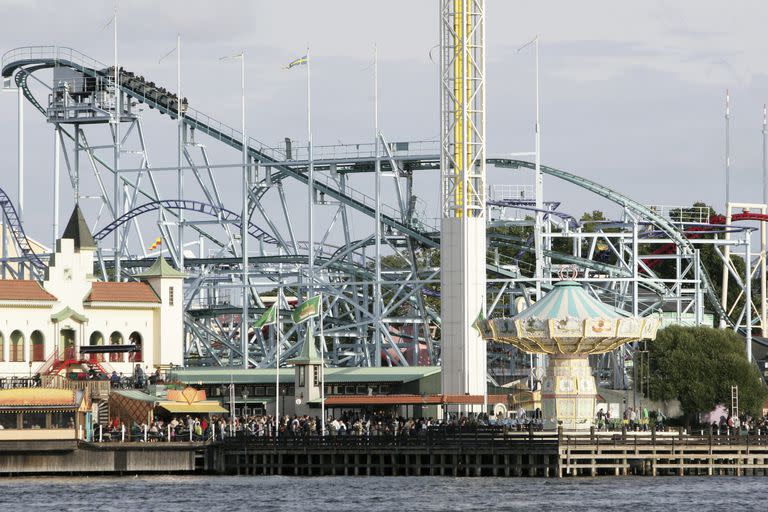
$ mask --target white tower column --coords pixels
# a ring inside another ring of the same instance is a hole
[[[442,393],[447,394],[484,396],[486,391],[486,344],[473,325],[478,316],[485,313],[486,260],[485,175],[485,29],[485,0],[441,0],[441,46],[440,63],[441,105],[441,242]],[[481,412],[479,406],[460,409]]]

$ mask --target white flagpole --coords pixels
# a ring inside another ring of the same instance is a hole
[[[177,34],[177,42],[176,46],[177,60],[177,111],[178,133],[178,151],[177,160],[178,164],[177,185],[179,199],[183,199],[183,173],[182,169],[183,151],[183,132],[182,109],[181,68],[181,57],[180,34]],[[179,261],[180,268],[183,272],[184,262],[184,252],[183,226],[184,220],[183,209],[179,207],[178,214]]]
[[[176,33],[176,77],[177,89],[176,93],[177,99],[176,108],[177,106],[176,119],[179,125],[178,129],[179,133],[179,152],[178,157],[179,169],[176,186],[178,189],[179,199],[184,199],[184,176],[181,167],[181,161],[183,160],[184,144],[184,123],[181,118],[181,35]],[[179,208],[179,267],[183,272],[184,268],[184,210]]]
[[[281,342],[280,308],[280,304],[283,294],[282,286],[280,286],[278,294],[277,303],[275,327],[276,329],[276,341],[277,341],[275,366],[276,370],[276,394],[275,417],[275,430],[274,435],[277,439],[279,433],[280,413],[279,405],[280,395],[280,380],[279,376],[280,368]]]
[[[315,216],[315,165],[312,156],[312,81],[310,71],[309,47],[307,47],[307,140],[307,155],[309,162],[309,169],[307,175],[308,182],[309,206],[309,217],[308,222],[309,228],[309,287],[307,290],[307,299],[312,296],[314,290],[315,272],[315,236],[314,232]]]
[[[319,316],[318,318],[320,326],[320,351],[321,363],[320,367],[321,399],[321,435],[325,436],[325,423],[326,419],[325,414],[325,374],[324,370],[325,362],[324,357],[325,347],[325,343],[323,331],[322,310],[323,310],[322,303],[322,296],[319,295],[320,298],[319,303]]]
[[[374,87],[374,113],[375,135],[375,231],[375,277],[374,300],[374,339],[375,353],[373,366],[381,366],[382,333],[380,331],[381,318],[382,314],[381,307],[381,162],[379,144],[379,116],[378,93],[378,57],[376,44],[374,46],[374,67],[373,71]]]
[[[114,92],[115,98],[114,113],[114,155],[113,184],[114,218],[117,219],[121,214],[121,203],[119,168],[120,152],[120,141],[121,101],[121,92],[119,88],[118,42],[118,4],[116,0],[114,7],[113,27],[114,31]],[[116,229],[114,233],[114,281],[118,282],[121,281],[120,243],[120,229]]]

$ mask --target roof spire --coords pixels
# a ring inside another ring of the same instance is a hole
[[[82,212],[78,204],[76,204],[61,238],[74,239],[74,248],[78,251],[82,249],[91,250],[95,250],[97,247],[96,243],[85,220]]]
[[[154,277],[173,277],[182,278],[184,277],[184,273],[177,270],[168,263],[161,254],[150,267],[145,271],[137,275],[137,277],[147,278]]]

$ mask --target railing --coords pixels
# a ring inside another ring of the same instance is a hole
[[[201,434],[195,434],[194,430],[184,427],[178,427],[175,429],[170,429],[166,427],[153,432],[148,426],[128,428],[128,427],[109,428],[99,425],[93,433],[93,443],[107,443],[150,442],[207,443],[216,441],[218,434],[214,433],[213,428],[208,428]]]
[[[46,59],[61,60],[65,60],[70,62],[78,67],[97,70],[107,69],[108,65],[90,57],[74,48],[54,46],[26,46],[12,49],[4,53],[2,57],[2,66],[3,70],[9,63],[27,60],[41,60]]]
[[[107,399],[111,389],[110,380],[78,380],[70,379],[60,375],[41,375],[40,381],[43,387],[51,388],[74,389],[79,389],[86,390],[92,398],[101,399]]]
[[[33,377],[22,377],[13,376],[9,377],[0,377],[0,389],[30,388],[35,387],[40,387],[41,383],[40,379]]]
[[[313,155],[313,160],[345,160],[370,159],[376,157],[376,150],[374,142],[357,144],[314,145],[312,149]],[[417,156],[429,156],[438,155],[440,151],[439,141],[433,140],[425,141],[388,142],[389,149],[395,158],[406,156],[410,157]],[[305,142],[300,144],[292,140],[292,160],[309,160],[308,149]],[[379,155],[382,161],[387,160],[385,149],[382,144],[379,144]]]
[[[657,205],[648,205],[648,208],[654,212],[665,217],[673,222],[688,223],[709,223],[713,211],[708,206],[679,206]]]
[[[503,184],[489,186],[488,196],[493,200],[502,201],[507,200],[535,199],[533,186],[529,185]]]

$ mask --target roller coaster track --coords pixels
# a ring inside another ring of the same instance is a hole
[[[140,215],[160,209],[181,209],[204,214],[215,217],[223,222],[229,222],[241,229],[241,216],[232,211],[199,201],[191,200],[173,199],[175,200],[163,200],[146,203],[131,210],[98,231],[93,238],[97,240],[102,240],[122,225]],[[277,243],[276,239],[250,221],[248,231],[252,237],[263,240],[264,242],[273,244]]]
[[[68,67],[91,77],[104,79],[111,83],[112,76],[110,67],[71,48],[57,47],[23,47],[6,52],[2,61],[2,76],[9,77],[17,70],[26,73],[56,66]],[[178,115],[178,100],[174,95],[139,76],[120,69],[120,89],[131,97],[172,117]],[[223,142],[233,148],[242,151],[242,136],[241,132],[203,113],[188,107],[182,107],[183,122],[193,128]],[[320,178],[313,184],[320,193],[337,200],[369,216],[373,216],[375,211],[367,195],[347,187],[348,193],[342,192]],[[433,237],[424,234],[418,227],[397,220],[393,215],[383,214],[381,222],[431,248],[437,245]],[[248,143],[248,153],[257,160],[264,163],[276,163],[285,161],[284,153],[249,136]],[[275,165],[282,173],[308,185],[308,176],[289,165]],[[25,87],[22,92],[41,112],[46,113],[29,89]]]
[[[0,189],[0,207],[7,221],[6,226],[10,231],[18,246],[22,256],[36,268],[43,271],[47,266],[33,250],[25,233],[13,203],[4,190]]]
[[[650,221],[663,231],[676,244],[683,249],[683,254],[693,254],[695,249],[692,243],[679,228],[670,221],[652,209],[620,193],[587,179],[561,170],[546,166],[540,166],[541,172],[573,184],[607,199],[629,210]],[[711,279],[703,265],[700,268],[702,284],[711,305],[719,317],[733,326],[732,320],[728,316],[721,303]],[[535,163],[511,159],[492,159],[493,164],[498,167],[535,169]]]
[[[110,68],[74,49],[51,47],[26,47],[9,51],[2,58],[2,76],[9,77],[17,70],[27,73],[56,66],[65,66],[89,76],[102,78],[111,82]],[[653,222],[687,254],[693,254],[694,246],[675,225],[651,209],[613,190],[592,181],[561,170],[546,166],[540,166],[543,173],[564,180],[607,199]],[[120,89],[133,98],[172,117],[179,114],[179,101],[173,94],[131,73],[120,69]],[[184,123],[236,149],[242,150],[241,132],[193,109],[181,107]],[[255,159],[263,163],[272,164],[280,171],[280,176],[289,176],[308,185],[308,177],[298,166],[285,163],[285,154],[250,137],[247,144],[248,153]],[[376,213],[374,209],[360,192],[356,198],[319,179],[314,185],[318,191],[351,207],[371,217]],[[419,226],[399,221],[392,215],[381,215],[382,222],[427,247],[439,247],[439,240],[435,234],[424,232]],[[729,322],[728,316],[720,303],[710,277],[702,266],[701,271],[702,283],[709,301],[719,316]],[[501,168],[535,168],[534,163],[505,158],[489,158],[486,162]],[[22,92],[40,111],[44,112],[25,84]],[[419,168],[433,168],[437,159],[435,155],[426,155],[422,158],[427,165]],[[357,192],[347,188],[352,193]]]

